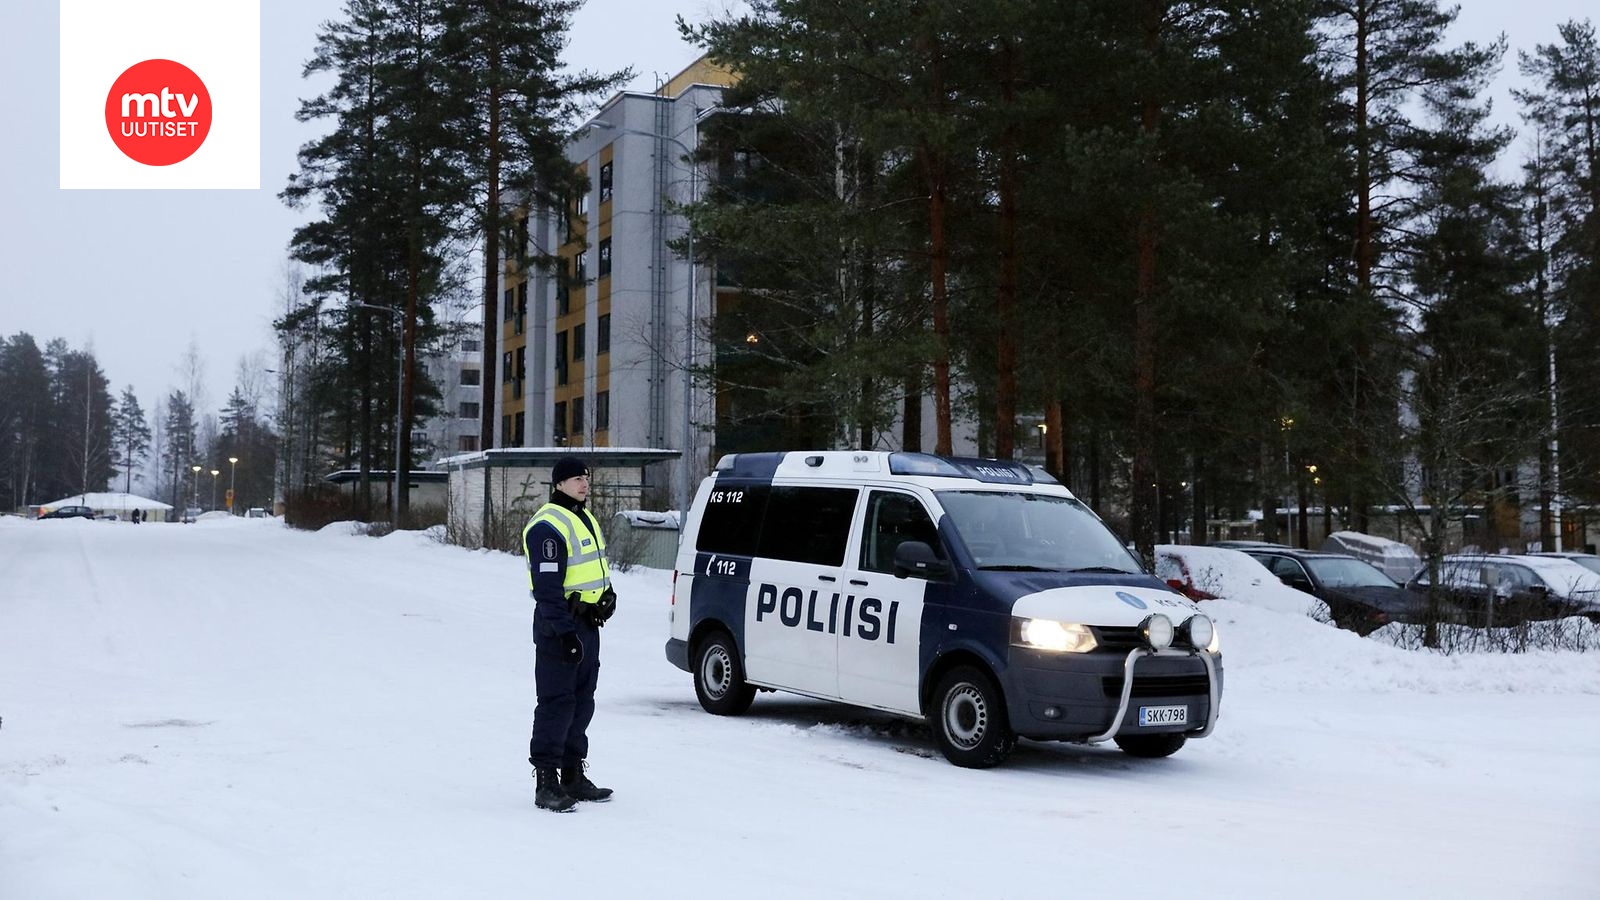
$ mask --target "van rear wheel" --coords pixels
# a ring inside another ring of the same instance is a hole
[[[728,716],[741,715],[749,709],[755,694],[755,688],[746,682],[737,648],[731,636],[724,632],[718,631],[707,636],[698,645],[693,668],[697,698],[704,709],[712,714]]]
[[[931,699],[928,716],[936,743],[947,760],[958,766],[970,768],[989,768],[1002,763],[1015,747],[1016,738],[1009,725],[1000,690],[991,677],[973,666],[959,666],[944,675],[939,681]]]
[[[1183,733],[1162,733],[1158,734],[1117,736],[1113,739],[1122,751],[1132,756],[1140,758],[1164,758],[1175,753],[1185,745],[1187,738]]]

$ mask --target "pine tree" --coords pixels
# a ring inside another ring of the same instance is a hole
[[[1520,70],[1535,86],[1517,94],[1527,120],[1539,130],[1542,152],[1538,211],[1548,239],[1545,270],[1550,276],[1547,317],[1557,372],[1550,400],[1557,406],[1562,492],[1595,501],[1600,495],[1600,400],[1600,362],[1593,349],[1600,344],[1600,44],[1594,26],[1587,21],[1566,21],[1558,27],[1559,40],[1519,54]]]
[[[547,262],[545,255],[521,246],[502,247],[502,238],[516,233],[502,203],[503,192],[516,196],[525,208],[558,209],[577,189],[572,168],[565,154],[569,126],[587,103],[631,78],[631,70],[607,75],[560,72],[560,56],[567,43],[572,17],[582,4],[576,0],[487,0],[446,6],[442,51],[456,77],[452,90],[461,127],[470,142],[465,160],[474,224],[483,239],[483,359],[495,359],[500,320],[498,305],[502,256],[526,265]],[[481,407],[481,448],[495,447],[496,382],[484,377]]]
[[[17,509],[50,499],[42,496],[38,486],[40,474],[40,454],[47,422],[51,411],[50,381],[45,359],[31,335],[23,332],[0,344],[0,465],[5,468],[0,478],[7,487],[5,495],[11,507]]]
[[[134,469],[142,464],[148,456],[151,438],[151,432],[144,413],[131,385],[124,390],[113,418],[112,439],[114,464],[126,470],[124,492],[131,493]]]
[[[163,428],[166,444],[164,463],[171,477],[170,504],[177,509],[185,509],[190,505],[182,495],[183,479],[191,476],[191,466],[198,463],[197,446],[197,430],[193,408],[186,394],[180,390],[174,390],[168,397],[166,403],[167,410]]]
[[[1327,72],[1341,92],[1334,129],[1353,162],[1349,189],[1355,200],[1351,234],[1342,235],[1341,244],[1350,248],[1351,279],[1337,320],[1348,330],[1335,344],[1351,346],[1350,356],[1330,368],[1337,385],[1328,393],[1343,398],[1339,465],[1350,474],[1350,506],[1355,529],[1366,531],[1370,489],[1384,463],[1368,445],[1369,437],[1392,427],[1397,412],[1379,402],[1381,396],[1392,396],[1397,373],[1387,364],[1390,336],[1398,331],[1397,313],[1405,305],[1403,286],[1391,259],[1401,226],[1415,215],[1415,198],[1423,176],[1416,160],[1436,134],[1417,121],[1417,107],[1424,93],[1464,90],[1496,64],[1504,48],[1466,43],[1454,48],[1444,47],[1444,36],[1458,12],[1433,0],[1318,0],[1317,6],[1328,40],[1323,52]]]

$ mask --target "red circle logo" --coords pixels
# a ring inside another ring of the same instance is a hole
[[[123,72],[112,85],[105,104],[105,118],[109,134],[120,150],[134,161],[151,166],[173,165],[191,156],[205,140],[212,122],[212,105],[208,91],[198,75],[182,64],[166,59],[151,59],[135,64]]]

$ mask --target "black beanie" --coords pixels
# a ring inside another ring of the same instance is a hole
[[[557,485],[570,478],[589,474],[589,468],[583,461],[574,456],[565,456],[558,460],[554,465],[551,478],[551,485]]]

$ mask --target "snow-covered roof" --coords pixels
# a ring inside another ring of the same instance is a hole
[[[145,497],[122,492],[91,492],[84,494],[76,494],[40,505],[45,508],[54,509],[64,506],[87,506],[93,509],[106,510],[140,509],[145,510],[167,510],[174,509],[171,505]]]

